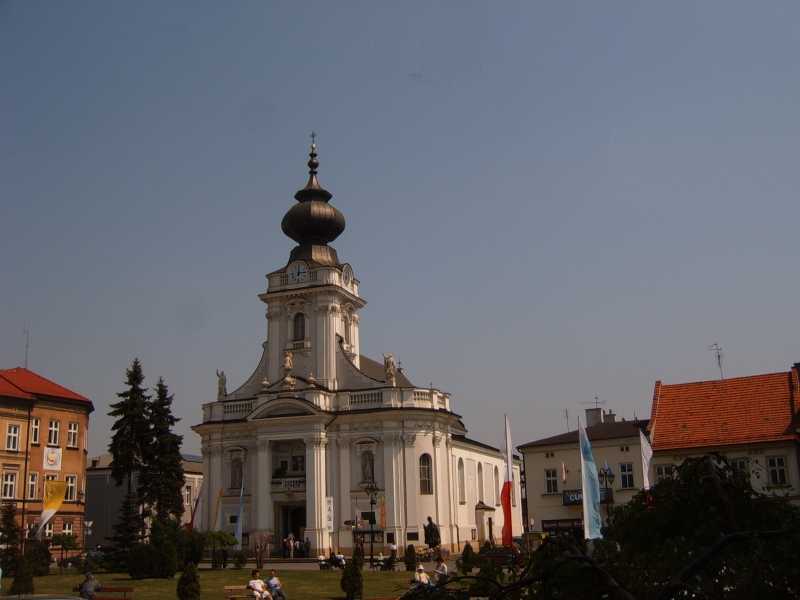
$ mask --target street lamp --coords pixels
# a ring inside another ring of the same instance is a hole
[[[600,483],[606,491],[606,493],[607,523],[610,517],[610,502],[611,494],[610,490],[613,485],[615,479],[615,475],[612,469],[607,464],[602,468],[598,470],[598,478]]]
[[[374,508],[377,501],[377,497],[379,489],[374,480],[366,481],[363,486],[364,492],[368,495],[370,504],[370,566],[374,565],[374,531],[375,515]]]

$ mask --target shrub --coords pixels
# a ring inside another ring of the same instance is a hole
[[[33,570],[29,556],[24,556],[18,562],[17,567],[17,571],[9,591],[11,595],[34,594]]]
[[[362,598],[363,594],[363,576],[361,570],[361,566],[363,562],[363,558],[359,558],[360,553],[357,547],[353,554],[353,559],[346,564],[341,577],[340,585],[342,590],[346,595],[346,600],[354,600]]]
[[[128,553],[128,572],[132,579],[142,579],[152,577],[157,568],[155,552],[150,544],[135,544]]]
[[[404,560],[406,571],[415,571],[417,563],[415,547],[410,543],[406,548],[404,556]]]
[[[247,554],[245,550],[237,550],[233,556],[233,564],[236,569],[243,569],[247,562]]]
[[[179,562],[199,564],[203,557],[206,542],[206,538],[204,534],[195,530],[188,531],[184,529],[179,536],[180,541]]]
[[[200,600],[200,584],[196,564],[189,561],[186,566],[179,579],[177,585],[177,598],[180,600]]]
[[[468,575],[474,567],[476,562],[476,557],[473,549],[470,543],[468,541],[462,551],[461,559],[457,561],[457,569],[464,575]]]
[[[34,576],[44,576],[49,574],[49,568],[52,561],[52,557],[47,544],[39,540],[33,539],[28,539],[25,545],[25,555],[30,561],[31,568]]]

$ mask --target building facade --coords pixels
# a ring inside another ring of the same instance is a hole
[[[85,477],[89,418],[94,406],[89,399],[25,368],[0,370],[0,433],[3,437],[0,446],[0,467],[2,471],[2,485],[0,495],[2,501],[15,501],[20,522],[28,530],[39,525],[45,480],[65,481],[66,486],[65,501],[61,509],[45,527],[43,535],[48,538],[58,534],[72,534],[81,545],[84,533]]]
[[[578,430],[564,433],[517,446],[523,457],[526,487],[528,530],[549,533],[571,532],[583,537],[582,488]],[[614,473],[614,482],[601,487],[601,503],[605,505],[601,512],[613,506],[627,503],[643,487],[640,433],[647,425],[647,421],[633,421],[617,420],[614,413],[597,408],[586,410],[587,433],[598,470],[607,467]]]
[[[353,267],[341,260],[330,244],[345,228],[344,216],[328,202],[332,195],[318,183],[316,147],[311,145],[309,183],[294,196],[297,202],[283,217],[282,231],[297,243],[285,265],[267,275],[267,290],[258,297],[266,304],[266,336],[260,361],[250,378],[230,393],[224,372],[218,372],[217,400],[203,405],[203,422],[192,428],[201,436],[205,478],[202,518],[205,529],[234,529],[239,516],[239,495],[243,489],[242,531],[251,541],[267,535],[279,539],[290,534],[309,541],[314,552],[327,553],[332,547],[346,552],[371,529],[376,543],[423,544],[423,527],[429,516],[439,526],[442,543],[452,547],[501,535],[503,515],[497,508],[497,477],[504,474],[504,458],[498,449],[469,440],[460,416],[451,411],[449,395],[439,389],[415,386],[389,353],[379,362],[360,354],[360,311],[365,305]],[[520,504],[515,500],[513,529],[516,535],[522,532]],[[515,498],[519,499],[519,465],[515,465],[516,483]]]
[[[124,484],[117,486],[111,475],[111,454],[104,454],[93,458],[86,470],[86,520],[92,524],[86,535],[86,545],[91,548],[109,544],[109,539],[113,534],[113,528],[117,521],[127,488]],[[203,464],[201,456],[183,455],[184,486],[182,491],[184,512],[180,522],[185,525],[191,521],[193,509],[201,492],[203,477]],[[134,474],[131,485],[136,486],[136,478]]]
[[[798,459],[800,448],[800,363],[795,363],[788,371],[726,379],[675,384],[655,383],[651,411],[650,436],[653,449],[652,476],[655,481],[672,476],[673,469],[688,457],[712,453],[722,454],[737,468],[748,474],[754,489],[761,492],[788,496],[794,503],[800,503],[800,466]]]

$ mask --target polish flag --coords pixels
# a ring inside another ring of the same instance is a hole
[[[502,530],[502,545],[512,547],[512,523],[511,500],[513,481],[513,456],[509,421],[506,414],[505,420],[506,456],[506,474],[504,483],[501,494],[501,500],[504,518]]]

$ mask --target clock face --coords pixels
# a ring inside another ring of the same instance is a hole
[[[291,265],[288,269],[289,280],[294,283],[298,282],[302,282],[306,280],[308,272],[308,268],[304,263],[300,262],[296,262]]]

